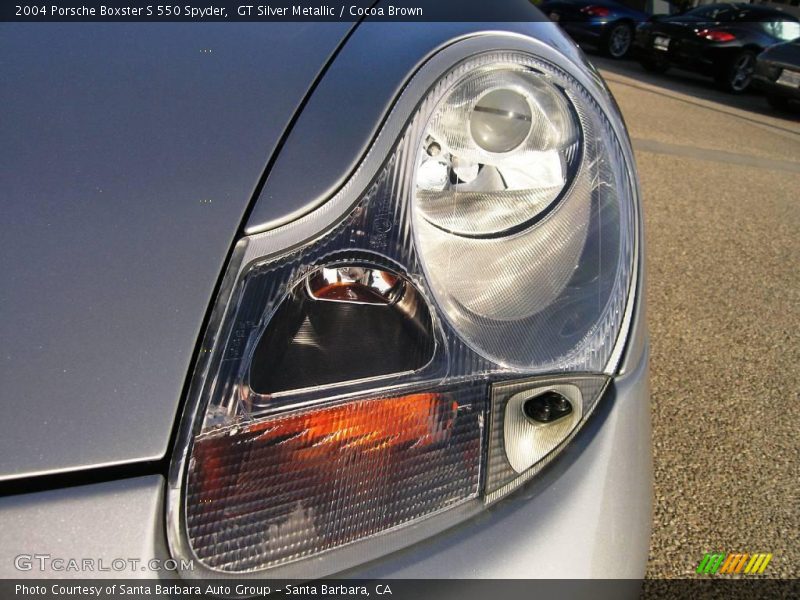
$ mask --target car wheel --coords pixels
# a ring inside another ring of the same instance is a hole
[[[620,59],[627,55],[631,47],[633,39],[633,29],[628,23],[618,23],[611,26],[606,37],[604,50],[611,58]]]
[[[665,61],[658,60],[653,58],[641,58],[640,63],[644,69],[650,72],[657,73],[665,73],[669,68],[669,63]]]
[[[755,53],[748,50],[744,50],[738,53],[728,65],[717,73],[716,79],[721,88],[732,93],[743,93],[750,85],[755,67]]]

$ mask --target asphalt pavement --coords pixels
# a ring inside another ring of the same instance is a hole
[[[619,62],[591,55],[619,103],[633,140],[642,188],[645,220],[655,476],[655,509],[648,577],[691,577],[705,552],[773,552],[766,576],[800,578],[800,281],[800,120],[797,114],[774,112],[759,95],[731,96],[715,89],[712,82],[684,73],[648,74],[632,61]]]

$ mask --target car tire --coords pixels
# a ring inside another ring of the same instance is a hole
[[[648,58],[641,58],[640,63],[644,69],[650,72],[655,73],[665,73],[669,68],[669,63],[665,61],[647,57]]]
[[[606,34],[604,39],[603,48],[604,53],[614,59],[623,59],[630,51],[633,44],[634,32],[633,28],[630,24],[622,22],[612,24]]]
[[[755,67],[756,54],[752,51],[748,50],[743,50],[736,54],[731,61],[716,73],[715,78],[719,87],[728,92],[736,94],[742,93],[749,87]]]

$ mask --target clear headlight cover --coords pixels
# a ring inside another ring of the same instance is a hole
[[[589,371],[603,371],[618,329],[630,279],[632,246],[629,181],[615,140],[597,107],[577,88],[542,65],[517,61],[478,69],[459,78],[439,102],[425,130],[419,151],[413,217],[415,235],[429,284],[447,319],[472,347],[498,364],[542,370],[576,367]]]
[[[314,577],[334,572],[417,540],[476,512],[532,476],[558,453],[591,413],[615,368],[612,355],[620,337],[634,270],[635,232],[635,183],[613,127],[592,95],[576,80],[555,65],[522,52],[490,52],[460,62],[431,86],[371,184],[338,220],[290,250],[269,251],[275,231],[250,236],[239,243],[204,347],[208,352],[196,374],[192,390],[195,406],[170,510],[179,519],[169,535],[175,552],[190,554],[207,570],[239,574],[264,571],[299,576],[283,567],[316,556]],[[360,560],[346,549],[379,539]],[[340,205],[339,195],[318,211]]]

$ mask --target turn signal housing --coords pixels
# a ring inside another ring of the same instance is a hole
[[[222,429],[197,437],[188,479],[187,502],[196,508],[188,513],[188,533],[196,553],[204,563],[219,570],[235,572],[286,562],[334,548],[446,508],[478,494],[482,430],[480,424],[485,393],[481,390],[450,390],[338,403],[267,417],[246,426]]]

